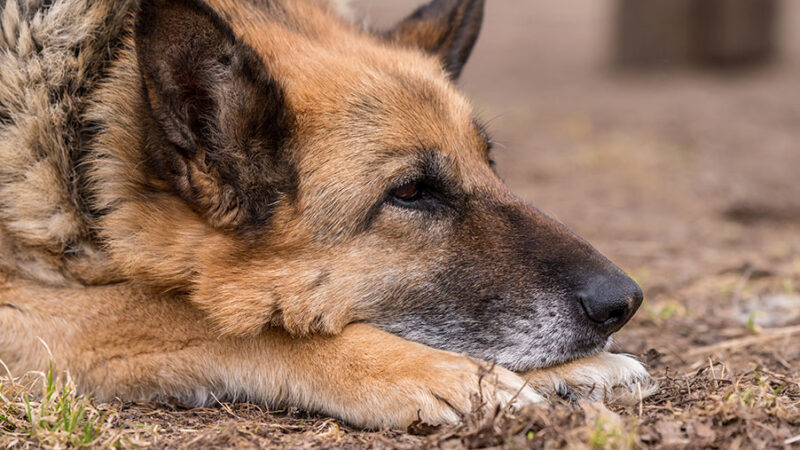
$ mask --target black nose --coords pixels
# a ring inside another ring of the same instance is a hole
[[[602,333],[609,335],[617,331],[628,322],[641,304],[644,296],[639,285],[629,277],[621,273],[607,276],[596,276],[589,279],[577,295],[580,302],[591,324]]]

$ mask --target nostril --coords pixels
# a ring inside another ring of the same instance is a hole
[[[615,312],[604,307],[591,294],[584,292],[580,292],[577,296],[586,315],[591,321],[600,324],[604,324],[611,320],[611,316]]]
[[[577,293],[577,297],[589,321],[604,332],[613,333],[624,325],[638,308],[642,300],[641,289],[630,279],[618,277],[598,277],[592,279]]]
[[[602,323],[605,325],[610,325],[622,320],[624,320],[627,315],[628,309],[624,307],[618,307],[610,310],[607,319]]]

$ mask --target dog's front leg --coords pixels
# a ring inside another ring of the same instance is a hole
[[[289,404],[333,415],[354,424],[367,427],[404,427],[418,419],[434,424],[456,422],[460,416],[482,406],[490,409],[497,404],[506,404],[518,395],[517,405],[544,400],[525,385],[520,377],[504,369],[411,342],[363,324],[352,324],[339,335],[294,339],[279,331],[269,331],[254,339],[219,342],[215,359],[228,369],[218,372],[218,379],[230,375],[230,367],[238,368],[236,384],[229,385],[225,390],[234,392],[262,385],[267,379],[271,385],[262,392],[253,390],[260,398],[284,405]]]
[[[483,402],[485,408],[515,399],[519,405],[542,400],[518,375],[496,366],[490,369],[465,357],[416,344],[364,324],[348,325],[340,335],[293,338],[283,331],[272,328],[252,337],[218,337],[204,315],[181,298],[146,292],[130,285],[75,289],[52,289],[16,284],[0,291],[0,356],[17,376],[27,370],[45,370],[51,357],[58,369],[67,369],[83,391],[104,399],[118,397],[126,399],[175,397],[189,403],[206,404],[218,399],[247,400],[266,403],[272,408],[290,405],[335,416],[363,427],[404,427],[418,419],[434,424],[453,422]]]

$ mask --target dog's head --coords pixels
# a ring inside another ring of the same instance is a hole
[[[400,336],[436,347],[489,359],[516,370],[547,366],[596,352],[635,313],[643,294],[635,282],[562,224],[521,201],[506,188],[493,169],[488,136],[467,101],[454,84],[477,38],[483,15],[483,0],[433,0],[388,32],[377,33],[347,24],[316,2],[212,2],[212,8],[195,0],[145,0],[136,22],[136,51],[148,107],[146,151],[154,172],[207,228],[202,241],[189,243],[192,252],[191,285],[195,301],[226,333],[247,334],[275,324],[296,333],[336,332],[352,320],[365,320]]]

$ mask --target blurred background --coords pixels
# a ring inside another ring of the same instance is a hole
[[[690,349],[800,324],[800,47],[800,0],[488,0],[483,32],[459,84],[471,96],[498,143],[495,156],[500,174],[518,195],[561,220],[633,275],[643,285],[647,300],[633,322],[618,336],[619,349],[640,354],[654,347],[668,364],[693,368]],[[780,339],[770,339],[742,355],[741,364],[764,363],[796,375],[800,369],[800,336],[792,333]],[[369,22],[385,29],[417,7],[422,0],[354,1]],[[736,354],[727,359],[736,365]]]

